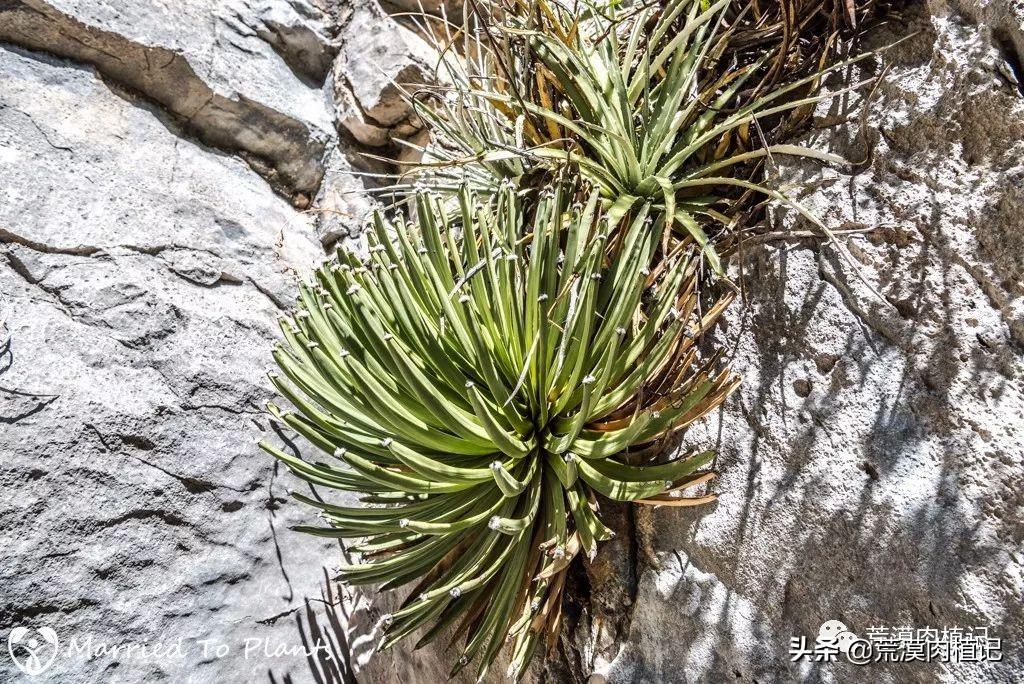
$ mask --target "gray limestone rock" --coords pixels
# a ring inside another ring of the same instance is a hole
[[[296,278],[322,256],[309,217],[296,212],[242,161],[188,140],[165,113],[127,93],[111,90],[92,69],[42,55],[0,48],[0,299],[0,485],[0,527],[5,548],[0,569],[0,625],[4,634],[17,625],[49,625],[61,638],[62,650],[45,676],[51,681],[258,681],[308,678],[311,660],[297,651],[310,636],[306,604],[321,601],[326,571],[341,558],[336,545],[301,537],[288,529],[309,515],[288,499],[287,488],[295,486],[254,443],[273,434],[262,408],[271,395],[263,373],[276,332],[275,319],[293,296]],[[123,654],[89,658],[68,649],[72,638],[80,645],[183,642],[182,657],[148,658]],[[0,659],[0,679],[14,682],[20,676],[6,655]],[[219,644],[230,645],[229,653],[217,658]],[[292,649],[274,658],[263,650]]]
[[[322,86],[332,48],[312,19],[304,19],[306,29],[284,28],[288,23],[280,14],[293,16],[302,3],[268,2],[257,7],[240,0],[207,0],[185,3],[105,3],[86,0],[14,0],[0,4],[0,40],[29,50],[46,52],[94,66],[105,78],[160,105],[206,144],[242,156],[262,175],[301,208],[308,205],[323,178],[323,157],[334,133]],[[308,62],[319,63],[320,83],[309,83]]]

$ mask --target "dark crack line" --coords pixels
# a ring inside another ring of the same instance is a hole
[[[92,256],[102,251],[100,247],[89,246],[67,247],[59,247],[45,244],[15,233],[7,229],[0,227],[0,242],[8,244],[16,244],[37,252],[49,254],[58,254],[74,256]]]
[[[67,305],[52,288],[48,288],[42,284],[41,279],[36,279],[31,273],[27,266],[15,255],[13,251],[8,250],[6,253],[8,264],[13,272],[19,276],[29,285],[33,286],[41,291],[50,298],[49,300],[43,299],[62,312],[65,316],[74,321],[78,320],[70,310]]]
[[[284,564],[282,551],[279,543],[275,524],[274,523],[274,512],[271,510],[268,519],[272,535],[276,558],[279,568],[287,587],[288,591],[287,595],[282,597],[289,602],[294,600],[295,592]]]
[[[0,424],[12,425],[32,416],[37,414],[46,408],[50,404],[58,398],[54,396],[41,402],[31,409],[19,414],[11,416],[0,416]]]
[[[203,253],[219,259],[226,259],[222,255],[210,249],[174,243],[162,244],[149,246],[129,244],[113,245],[103,247],[92,245],[83,245],[72,247],[53,246],[16,233],[8,229],[0,227],[0,243],[19,245],[36,252],[46,254],[90,257],[95,256],[109,256],[111,251],[121,249],[148,256],[161,256],[163,252],[176,250]]]
[[[183,403],[180,408],[186,411],[199,411],[207,409],[223,411],[235,415],[243,416],[250,415],[263,415],[263,411],[242,409],[220,404],[199,404]]]
[[[178,527],[186,524],[185,520],[170,512],[158,509],[136,509],[123,514],[111,519],[100,522],[97,527],[101,529],[105,529],[118,526],[131,520],[143,520],[157,518],[169,526]]]
[[[13,252],[8,250],[6,254],[9,265],[14,273],[18,275],[28,284],[37,288],[49,297],[41,299],[59,311],[73,323],[87,327],[115,331],[114,327],[110,322],[102,320],[90,320],[85,314],[93,312],[89,311],[84,313],[76,312],[72,306],[62,298],[60,289],[44,285],[41,279],[34,278],[27,267]],[[113,335],[109,335],[105,337],[132,351],[138,351],[131,344]]]
[[[174,250],[198,252],[204,253],[219,259],[225,259],[222,255],[209,249],[173,243],[149,246],[131,245],[120,245],[109,248],[112,249],[124,249],[141,254],[151,256],[160,256],[163,252]]]
[[[246,490],[236,488],[231,486],[213,482],[200,478],[189,476],[181,475],[156,464],[146,460],[138,456],[132,455],[134,459],[173,478],[178,481],[191,493],[205,493],[217,489],[224,489],[238,493],[246,494]]]
[[[274,615],[261,619],[256,620],[256,624],[267,625],[272,625],[281,619],[292,615],[302,608],[301,606],[297,606]]]
[[[84,426],[92,430],[97,437],[104,449],[108,452],[112,452],[113,450],[106,441],[104,436],[100,430],[92,423],[88,423]]]
[[[25,116],[49,146],[54,149],[67,152],[73,156],[75,152],[73,148],[66,146],[55,144],[41,126],[33,119],[31,115],[26,112],[13,108],[11,109]]]

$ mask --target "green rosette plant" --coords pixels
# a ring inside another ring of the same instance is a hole
[[[832,240],[835,235],[799,202],[762,182],[764,160],[787,155],[844,165],[846,160],[828,152],[774,140],[790,132],[814,104],[863,86],[872,79],[822,94],[815,92],[824,75],[871,56],[871,52],[821,69],[792,66],[798,75],[784,80],[778,76],[779,57],[788,45],[757,35],[732,0],[683,0],[610,6],[542,0],[514,0],[499,4],[473,2],[460,30],[442,21],[436,30],[441,86],[423,88],[410,100],[434,133],[429,147],[419,149],[424,159],[387,192],[399,193],[419,178],[440,191],[468,182],[482,192],[491,192],[506,179],[523,189],[540,187],[567,168],[599,189],[604,208],[614,218],[645,202],[666,217],[670,243],[679,240],[695,245],[715,275],[724,275],[717,247],[750,213],[749,197],[769,198],[787,205]],[[835,243],[846,260],[857,269],[844,247]],[[761,55],[749,46],[765,40]]]
[[[271,381],[291,407],[269,406],[274,419],[300,435],[325,457],[286,453],[266,442],[261,445],[298,476],[319,488],[349,493],[346,502],[294,494],[326,519],[326,526],[301,526],[300,531],[346,541],[356,560],[340,570],[343,582],[390,590],[410,585],[408,598],[381,622],[384,648],[419,630],[419,646],[446,635],[462,647],[451,675],[475,661],[481,679],[510,640],[510,677],[520,678],[536,651],[548,652],[557,637],[567,572],[574,557],[592,555],[611,532],[601,521],[603,500],[676,507],[704,503],[715,497],[683,495],[711,478],[711,452],[663,457],[671,438],[721,404],[738,383],[708,339],[696,344],[732,299],[715,291],[707,272],[723,275],[718,251],[752,213],[751,195],[772,198],[795,209],[831,239],[832,233],[802,206],[760,181],[763,161],[780,154],[842,162],[830,154],[778,142],[818,102],[864,84],[817,96],[819,78],[869,55],[827,67],[817,59],[831,50],[832,36],[801,42],[791,32],[820,14],[808,6],[761,15],[758,3],[694,0],[603,6],[542,0],[510,0],[501,4],[469,2],[462,27],[426,17],[425,32],[435,36],[444,84],[409,96],[433,136],[421,162],[386,188],[400,213],[373,216],[365,257],[343,250],[300,289],[297,314],[284,318]]]
[[[528,204],[508,182],[483,199],[463,187],[453,210],[450,195],[420,191],[415,197],[415,222],[375,215],[365,260],[343,250],[301,290],[297,314],[282,320],[283,341],[273,351],[279,369],[269,379],[295,410],[270,406],[271,413],[326,456],[303,460],[266,443],[261,444],[297,476],[318,487],[357,494],[364,506],[344,505],[295,493],[297,499],[319,510],[327,526],[299,528],[311,534],[350,540],[358,561],[341,569],[341,580],[352,585],[379,584],[384,591],[415,582],[406,602],[383,620],[384,648],[422,627],[421,646],[450,629],[465,641],[452,675],[475,659],[482,678],[507,640],[512,640],[510,676],[521,676],[538,646],[550,647],[558,630],[566,572],[576,554],[592,555],[611,532],[600,520],[603,499],[655,505],[693,505],[714,496],[685,497],[682,492],[709,480],[710,452],[659,460],[661,442],[718,406],[738,383],[716,357],[702,358],[694,341],[726,305],[699,312],[696,289],[698,259],[686,250],[655,257],[667,221],[644,202],[618,228],[601,208],[601,189],[577,192],[563,184],[545,188]]]

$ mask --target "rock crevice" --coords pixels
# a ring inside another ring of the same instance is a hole
[[[186,131],[208,145],[243,157],[276,189],[302,208],[316,195],[324,174],[323,162],[328,136],[310,125],[242,94],[223,95],[208,84],[186,57],[167,47],[143,44],[118,33],[93,26],[40,0],[6,0],[0,4],[0,42],[90,65],[110,81],[159,105],[181,122]]]

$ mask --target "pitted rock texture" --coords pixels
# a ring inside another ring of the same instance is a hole
[[[0,565],[0,628],[37,624],[54,627],[66,647],[71,637],[115,644],[185,640],[184,658],[76,657],[64,652],[38,681],[265,681],[309,678],[310,661],[302,654],[268,658],[256,644],[245,658],[245,639],[265,640],[270,648],[302,646],[308,601],[320,601],[326,568],[339,559],[338,546],[301,537],[287,529],[308,515],[287,498],[288,483],[254,442],[271,431],[262,408],[271,395],[263,375],[280,310],[293,298],[296,279],[323,256],[308,216],[298,213],[243,162],[184,137],[170,116],[131,94],[111,88],[92,69],[37,53],[4,47],[0,54],[0,286],[3,347],[0,362],[0,480],[6,493],[0,504],[4,562]],[[231,644],[229,655],[202,657],[199,640]],[[0,680],[21,681],[6,653],[0,660]]]
[[[1024,177],[1024,99],[1015,73],[1020,63],[1019,44],[999,38],[1024,19],[1019,4],[993,2],[979,8],[932,2],[904,9],[903,18],[872,34],[868,49],[920,32],[884,57],[891,69],[867,106],[866,141],[857,120],[868,91],[820,105],[807,143],[864,163],[852,170],[803,163],[777,168],[776,180],[834,229],[866,231],[847,240],[860,276],[822,239],[754,242],[745,248],[741,275],[748,301],[736,305],[719,336],[735,347],[733,367],[745,381],[718,417],[686,435],[688,440],[719,449],[716,505],[684,511],[657,510],[646,532],[656,567],[643,567],[627,630],[595,657],[594,670],[614,682],[767,681],[860,682],[1007,682],[1019,680],[1024,668],[1024,527],[1024,335],[1024,254],[1020,242]],[[822,623],[835,618],[862,636],[869,627],[987,627],[1003,642],[1003,661],[986,663],[849,665],[789,661],[790,637],[815,637]],[[781,208],[772,227],[783,233],[811,228]],[[836,116],[849,117],[849,124],[829,126]]]

